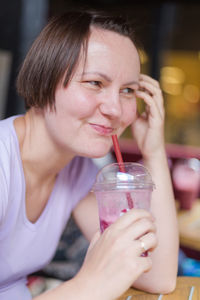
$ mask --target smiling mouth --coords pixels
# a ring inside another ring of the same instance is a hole
[[[115,128],[110,127],[102,126],[104,125],[99,125],[91,123],[90,124],[90,125],[97,133],[101,135],[110,136],[112,133],[113,135],[114,129]]]

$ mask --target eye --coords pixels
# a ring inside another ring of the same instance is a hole
[[[100,87],[101,86],[101,82],[99,81],[87,81],[85,82],[95,87]]]
[[[121,89],[120,93],[124,96],[131,99],[135,96],[135,90],[131,88],[127,88],[129,87],[122,89]]]
[[[130,88],[125,88],[121,91],[124,93],[128,93],[129,94],[134,92],[134,90]]]

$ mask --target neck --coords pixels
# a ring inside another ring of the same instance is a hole
[[[42,182],[50,178],[54,178],[58,174],[60,170],[72,160],[75,155],[71,153],[60,147],[53,140],[49,134],[45,124],[44,116],[42,111],[40,110],[31,109],[22,117],[16,119],[14,124],[19,141],[21,155],[24,171],[36,177],[38,181]]]

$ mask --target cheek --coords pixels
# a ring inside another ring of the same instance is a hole
[[[95,111],[97,107],[95,99],[91,95],[87,94],[84,95],[78,99],[77,98],[76,105],[76,111],[78,108],[79,114],[80,119],[86,118],[91,116]]]
[[[136,116],[137,105],[136,100],[133,100],[129,105],[128,103],[125,107],[124,105],[123,116],[122,120],[124,124],[126,127],[130,125],[135,120]]]
[[[70,95],[68,94],[64,101],[63,101],[61,106],[61,110],[64,114],[64,111],[68,113],[71,117],[73,116],[79,119],[83,119],[88,117],[94,112],[96,108],[95,99],[89,93],[85,93],[75,92],[74,94],[70,93]]]

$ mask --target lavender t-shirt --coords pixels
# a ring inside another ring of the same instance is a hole
[[[76,205],[89,191],[94,181],[97,170],[91,159],[80,157],[75,158],[59,173],[53,190],[46,206],[39,218],[35,223],[31,223],[27,218],[26,214],[25,199],[25,183],[18,141],[13,123],[15,116],[0,121],[0,299],[5,300],[27,300],[32,298],[26,286],[26,276],[40,269],[50,261],[54,255],[55,251],[63,230],[70,215],[72,210]]]

